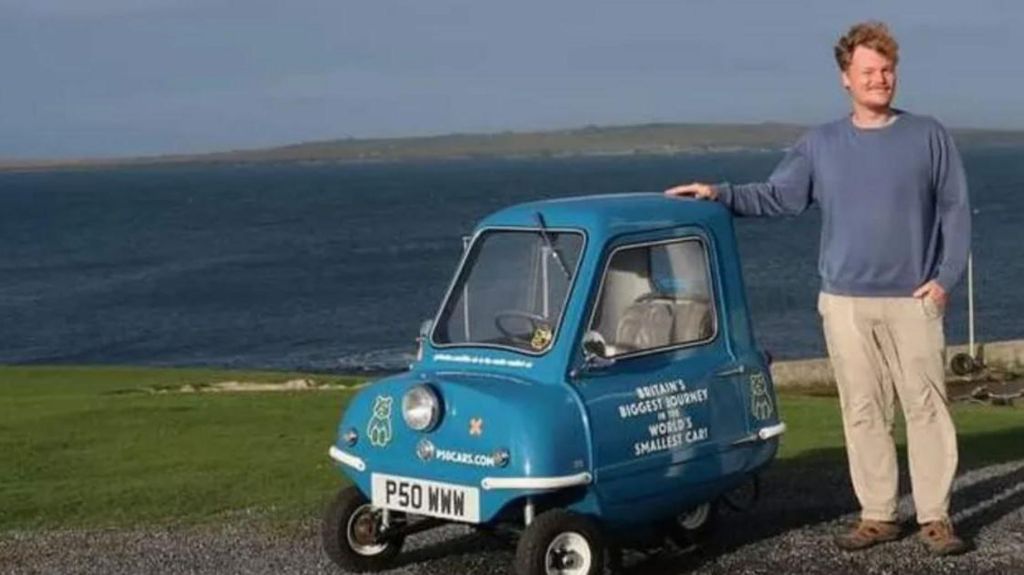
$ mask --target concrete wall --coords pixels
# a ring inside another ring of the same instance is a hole
[[[827,359],[800,360],[776,362],[770,367],[775,385],[782,387],[803,387],[834,386],[835,382],[831,367]],[[978,355],[987,367],[999,370],[1005,373],[1018,374],[1024,373],[1024,340],[1009,341],[978,344]],[[947,347],[947,360],[959,353],[968,353],[967,345]],[[953,376],[947,372],[947,376]]]

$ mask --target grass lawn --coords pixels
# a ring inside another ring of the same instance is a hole
[[[315,516],[343,480],[325,453],[333,440],[338,417],[351,392],[347,390],[225,393],[151,393],[153,389],[226,381],[278,382],[308,376],[320,382],[352,384],[358,381],[345,377],[262,372],[136,368],[30,367],[0,367],[0,530],[211,521],[246,513],[283,523]],[[839,463],[844,459],[837,399],[786,394],[780,398],[780,410],[789,427],[779,457],[793,464]],[[957,405],[954,410],[961,439],[961,462],[969,467],[1024,458],[1024,408]]]
[[[141,522],[203,521],[229,513],[251,511],[280,520],[312,515],[342,480],[327,456],[340,412],[351,392],[343,390],[329,391],[152,394],[147,389],[230,380],[280,383],[302,374],[136,368],[0,367],[0,529],[92,525],[122,525]],[[304,376],[334,383],[355,383],[353,378]]]
[[[968,469],[1000,462],[1020,460],[1024,459],[1024,408],[1018,403],[1014,408],[975,404],[953,403],[952,408],[958,435],[960,470]],[[816,464],[826,460],[840,461],[845,466],[845,452],[838,397],[807,396],[785,390],[780,396],[780,412],[788,427],[782,441],[779,458],[783,460],[808,461]],[[901,466],[905,464],[905,429],[897,406],[896,435],[901,458]]]

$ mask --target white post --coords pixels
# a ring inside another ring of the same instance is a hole
[[[976,359],[975,340],[974,317],[974,303],[973,280],[973,266],[972,255],[969,251],[967,263],[968,287],[968,297],[969,345],[969,353],[972,359]]]

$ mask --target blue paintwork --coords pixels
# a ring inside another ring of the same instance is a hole
[[[589,470],[589,447],[581,402],[571,388],[520,377],[465,371],[432,371],[417,369],[410,372],[382,379],[355,396],[349,404],[339,429],[355,428],[362,438],[354,448],[337,446],[364,459],[368,471],[360,473],[345,469],[355,484],[366,494],[370,494],[370,472],[376,472],[480,487],[483,477],[560,476]],[[432,385],[443,398],[443,414],[437,428],[428,432],[416,432],[406,427],[400,412],[401,397],[410,387],[425,383]],[[506,467],[485,467],[434,460],[423,461],[416,456],[417,442],[427,437],[437,448],[490,456],[499,448],[509,449],[511,456]],[[365,438],[374,403],[377,397],[393,397],[392,440],[384,447],[375,447]],[[493,490],[481,492],[481,518],[485,521],[492,519],[510,502],[524,496],[520,491]],[[482,434],[470,434],[470,420],[482,418]]]
[[[595,479],[590,486],[575,489],[558,504],[600,517],[606,528],[622,529],[672,515],[713,498],[770,462],[777,450],[778,439],[743,442],[759,429],[779,422],[769,370],[753,339],[731,216],[717,203],[666,198],[661,194],[622,194],[539,201],[511,207],[490,215],[476,228],[537,228],[536,212],[541,212],[548,228],[582,230],[587,240],[556,338],[544,354],[534,355],[509,350],[470,346],[438,347],[424,341],[423,358],[406,373],[382,379],[354,396],[339,426],[339,436],[352,427],[360,432],[360,443],[350,449],[339,438],[337,446],[364,459],[368,469],[362,473],[342,465],[342,469],[368,497],[371,471],[476,486],[484,476],[562,476],[589,470]],[[584,370],[581,346],[609,254],[617,246],[687,237],[699,238],[708,248],[718,332],[711,342],[622,360],[606,368]],[[637,457],[635,444],[650,437],[648,426],[658,421],[650,416],[620,417],[620,406],[638,400],[638,387],[674,381],[680,393],[707,394],[707,399],[687,405],[683,410],[694,430],[706,427],[708,438]],[[443,398],[444,414],[438,428],[426,434],[407,429],[401,417],[401,397],[411,386],[429,381]],[[416,442],[426,436],[438,447],[488,455],[500,446],[511,450],[510,464],[502,469],[417,459]],[[386,447],[370,446],[366,435],[376,397],[393,397],[392,439]],[[481,491],[481,521],[492,521],[532,493],[513,490]],[[758,420],[753,414],[752,377],[763,381],[772,416]],[[470,418],[482,417],[484,429],[480,436],[469,435]]]

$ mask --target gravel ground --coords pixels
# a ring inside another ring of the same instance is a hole
[[[855,554],[840,553],[831,544],[831,535],[854,518],[855,506],[845,469],[836,467],[780,467],[769,470],[763,481],[763,499],[751,513],[724,512],[712,543],[701,549],[681,550],[670,546],[654,553],[626,552],[625,572],[631,574],[776,574],[798,572],[802,574],[995,574],[1024,573],[1024,460],[966,471],[957,480],[953,502],[954,519],[961,534],[973,542],[975,549],[960,557],[939,559],[928,556],[913,536],[912,505],[908,495],[901,500],[901,514],[907,518],[907,538]],[[323,556],[315,521],[287,530],[275,530],[256,522],[236,521],[218,527],[158,528],[127,530],[20,532],[0,534],[0,573],[159,573],[163,574],[266,573],[341,573]],[[510,574],[514,548],[507,539],[480,534],[463,527],[448,527],[411,537],[394,574],[466,574],[495,575]]]

